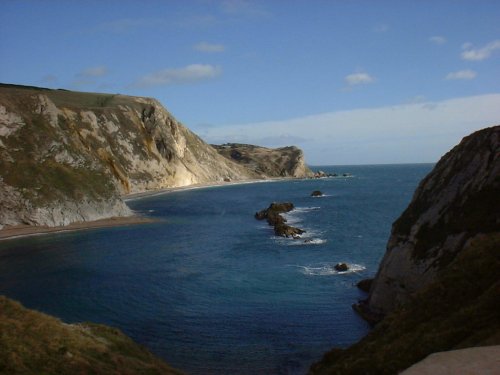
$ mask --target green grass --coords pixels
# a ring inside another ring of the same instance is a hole
[[[0,296],[0,374],[62,374],[159,374],[180,374],[148,351],[135,343],[117,329],[101,325],[89,323],[67,325],[53,317],[28,309],[4,296]]]

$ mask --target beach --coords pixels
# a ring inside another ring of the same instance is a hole
[[[157,221],[157,219],[136,215],[125,217],[114,217],[93,221],[80,222],[72,223],[66,226],[57,226],[53,227],[43,226],[24,225],[6,226],[0,230],[0,241],[34,235],[50,234],[63,232],[84,230],[108,227],[134,225],[151,223]],[[195,184],[184,186],[167,188],[123,195],[122,198],[125,202],[131,200],[139,199],[147,197],[181,191],[230,185],[279,181],[285,178],[272,178],[270,179],[255,179],[239,181],[206,183],[207,184]]]

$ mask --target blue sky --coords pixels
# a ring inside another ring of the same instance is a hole
[[[208,142],[219,143],[235,141],[273,147],[295,144],[303,149],[310,164],[340,164],[434,162],[469,132],[500,122],[500,1],[404,1],[357,1],[353,0],[263,1],[230,0],[140,1],[23,1],[5,0],[0,6],[0,82],[84,91],[117,93],[157,98],[183,123]]]

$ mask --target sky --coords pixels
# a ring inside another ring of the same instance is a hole
[[[500,1],[487,0],[392,0],[365,1],[347,0],[273,0],[261,1],[239,0],[145,0],[141,1],[3,0],[0,4],[0,82],[82,91],[115,93],[156,98],[181,122],[209,143],[239,142],[271,147],[295,145],[303,149],[307,163],[313,165],[435,162],[465,136],[476,130],[500,123]]]

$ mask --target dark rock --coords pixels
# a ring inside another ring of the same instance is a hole
[[[274,226],[281,224],[283,224],[287,221],[285,218],[275,211],[268,211],[267,216],[267,221],[269,225]]]
[[[298,237],[305,232],[304,230],[284,224],[278,224],[274,226],[275,235],[283,237],[289,237],[296,238]]]
[[[367,293],[368,293],[371,287],[372,283],[374,279],[372,278],[368,278],[370,279],[364,279],[358,282],[356,285],[359,289]]]
[[[349,268],[347,264],[345,263],[339,263],[335,265],[334,268],[336,271],[343,272],[347,271]]]
[[[291,202],[282,202],[280,203],[272,202],[268,208],[260,211],[255,214],[255,218],[258,220],[268,219],[269,225],[274,225],[274,222],[282,222],[277,217],[279,213],[284,213],[293,210],[294,206]],[[282,217],[283,222],[287,221]]]
[[[357,303],[352,305],[353,310],[357,313],[366,321],[372,326],[376,325],[376,324],[382,320],[383,316],[383,315],[375,313],[369,309],[369,306],[367,300],[362,300]]]
[[[294,209],[294,207],[293,203],[288,202],[276,203],[274,202],[269,206],[268,210],[282,213],[287,212],[288,212]]]
[[[311,196],[316,197],[324,196],[323,195],[323,193],[321,191],[317,190],[313,191],[311,194]]]
[[[339,176],[335,173],[325,173],[324,171],[318,170],[320,171],[315,172],[313,176],[315,178],[323,178],[335,177]]]
[[[268,224],[274,227],[274,231],[277,236],[299,238],[301,234],[305,232],[305,231],[299,228],[293,227],[285,224],[287,220],[279,213],[284,213],[293,210],[294,206],[291,202],[282,202],[280,203],[272,202],[268,208],[260,211],[255,214],[255,218],[259,220],[267,219]]]

